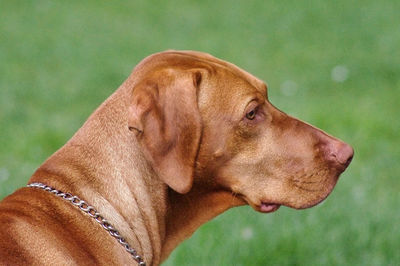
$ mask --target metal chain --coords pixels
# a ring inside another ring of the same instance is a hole
[[[129,244],[126,241],[120,234],[103,216],[99,214],[95,208],[91,206],[83,200],[80,199],[80,198],[69,193],[65,193],[44,184],[40,183],[32,183],[27,185],[27,187],[39,188],[49,192],[63,199],[68,201],[93,218],[112,236],[117,239],[117,240],[133,258],[140,266],[144,266],[147,264],[143,260],[140,255],[138,255],[135,249],[131,248]]]

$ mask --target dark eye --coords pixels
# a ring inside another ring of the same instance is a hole
[[[246,118],[250,120],[253,120],[255,118],[257,111],[258,110],[254,109],[252,110],[246,114]]]

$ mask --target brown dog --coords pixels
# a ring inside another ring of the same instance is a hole
[[[0,204],[0,263],[7,265],[38,265],[71,264],[127,265],[136,263],[130,254],[107,231],[90,216],[100,220],[104,216],[148,265],[159,265],[179,243],[189,236],[201,225],[231,207],[248,204],[256,210],[265,213],[277,210],[281,204],[298,209],[314,206],[326,198],[351,160],[354,152],[350,146],[318,129],[289,116],[275,108],[268,102],[266,85],[257,78],[233,65],[204,53],[168,51],[145,58],[117,91],[100,106],[67,144],[54,154],[34,173],[29,183],[38,182],[77,196],[96,208],[100,216],[89,210],[89,215],[69,202],[47,191],[36,187],[26,187],[5,198]]]

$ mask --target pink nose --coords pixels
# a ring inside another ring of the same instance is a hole
[[[354,153],[353,148],[349,145],[343,142],[339,141],[335,141],[330,143],[327,148],[327,159],[335,164],[340,167],[346,168],[350,163],[353,157]]]

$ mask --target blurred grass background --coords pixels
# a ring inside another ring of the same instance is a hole
[[[331,195],[323,204],[311,209],[300,211],[284,208],[273,214],[265,215],[257,213],[248,207],[240,207],[229,211],[200,228],[190,240],[184,242],[163,265],[400,265],[400,183],[399,120],[400,82],[400,2],[395,0],[365,1],[340,0],[334,1],[166,1],[54,1],[42,0],[10,1],[0,0],[0,198],[23,186],[36,168],[71,137],[93,110],[119,86],[138,62],[149,54],[168,49],[187,49],[204,51],[232,62],[268,82],[271,102],[291,115],[299,117],[352,144],[355,150],[355,158]]]

